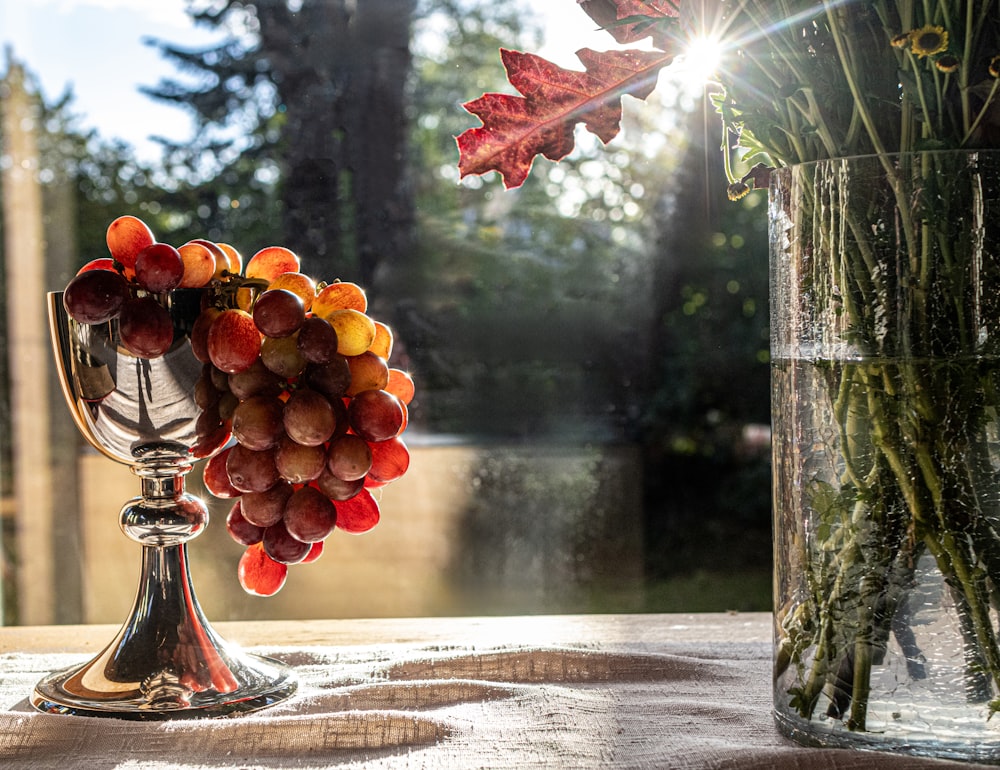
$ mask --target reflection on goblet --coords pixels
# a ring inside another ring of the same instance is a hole
[[[113,641],[89,663],[47,676],[36,687],[30,703],[45,712],[141,719],[185,718],[223,715],[259,709],[288,698],[297,689],[293,673],[273,660],[248,654],[221,639],[208,623],[195,596],[187,561],[187,543],[208,525],[209,513],[203,501],[184,491],[184,479],[195,460],[221,448],[219,433],[205,432],[206,421],[193,396],[202,366],[191,349],[190,334],[207,289],[180,289],[161,296],[174,324],[174,343],[164,356],[148,359],[135,356],[121,347],[117,321],[92,325],[78,323],[67,315],[60,291],[48,295],[49,324],[62,389],[77,427],[92,446],[110,459],[128,465],[141,481],[141,494],[125,504],[120,513],[121,531],[143,547],[139,586],[130,615]]]

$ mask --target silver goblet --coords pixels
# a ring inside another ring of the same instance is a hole
[[[60,291],[48,295],[49,324],[59,378],[75,423],[90,444],[110,459],[128,465],[141,481],[141,495],[127,502],[120,512],[120,529],[142,547],[140,581],[130,615],[113,641],[87,664],[49,675],[37,684],[30,702],[44,712],[140,719],[157,719],[217,716],[260,709],[285,699],[297,689],[294,674],[275,661],[246,653],[223,640],[211,627],[197,602],[188,567],[187,542],[202,532],[210,517],[203,501],[184,491],[184,479],[204,444],[204,420],[193,394],[203,366],[193,353],[189,336],[207,290],[181,289],[162,296],[174,323],[174,343],[164,356],[150,360],[132,355],[120,345],[117,320],[98,325],[80,324],[67,315]]]

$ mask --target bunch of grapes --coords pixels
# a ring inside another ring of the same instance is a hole
[[[280,246],[265,247],[244,264],[239,252],[229,245],[196,239],[178,248],[156,242],[150,229],[135,217],[120,217],[109,226],[107,237],[111,257],[87,263],[66,287],[63,300],[68,313],[78,322],[90,324],[118,322],[122,346],[138,357],[156,358],[173,346],[173,325],[162,298],[175,288],[204,288],[201,312],[188,336],[192,353],[204,365],[193,395],[200,410],[193,456],[209,458],[202,471],[206,488],[215,496],[234,500],[226,522],[231,538],[246,548],[238,567],[239,582],[248,593],[273,596],[284,584],[289,565],[314,561],[322,554],[325,540],[337,529],[352,533],[367,532],[379,522],[380,510],[372,491],[401,477],[409,466],[409,453],[402,438],[415,385],[406,371],[388,366],[393,344],[391,328],[368,315],[364,289],[351,282],[319,283],[300,271],[300,260],[292,251]]]

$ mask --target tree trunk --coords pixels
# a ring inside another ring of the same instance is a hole
[[[258,2],[261,37],[259,58],[268,62],[286,122],[283,128],[283,190],[285,243],[308,261],[311,272],[324,277],[356,280],[370,287],[380,262],[407,250],[413,216],[409,192],[405,184],[406,152],[406,83],[410,67],[409,39],[415,0],[368,0],[354,4],[339,0],[306,1],[298,13],[291,13],[284,2]]]
[[[357,233],[357,255],[360,277],[365,286],[374,286],[378,267],[405,257],[411,248],[413,217],[411,188],[406,179],[407,149],[406,85],[411,63],[409,45],[415,0],[371,0],[358,4],[353,40],[359,54],[351,83],[351,129],[346,136],[347,166],[351,174],[355,211],[354,226]]]

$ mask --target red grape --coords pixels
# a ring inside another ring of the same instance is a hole
[[[149,359],[160,357],[168,351],[173,341],[173,324],[169,312],[151,296],[128,299],[122,307],[119,317],[119,328],[121,344],[134,355]]]
[[[310,551],[310,543],[298,540],[290,534],[283,520],[265,529],[262,541],[265,553],[272,559],[284,564],[295,564],[303,561]]]
[[[407,372],[394,368],[389,368],[389,374],[388,381],[386,385],[383,389],[397,397],[404,405],[410,403],[415,393],[415,386],[412,378]]]
[[[224,391],[218,403],[219,415],[223,421],[231,421],[236,408],[240,402],[234,394],[229,391]]]
[[[140,285],[150,291],[157,293],[169,291],[177,287],[181,282],[185,268],[184,262],[179,251],[171,245],[163,243],[155,243],[144,248],[137,256],[135,264],[135,278]]]
[[[296,539],[306,543],[311,543],[325,539],[335,529],[337,518],[337,511],[333,503],[322,492],[310,486],[305,486],[295,491],[286,505],[283,520],[289,534]]]
[[[247,548],[240,560],[238,566],[238,578],[241,585],[247,593],[262,596],[272,596],[280,590],[286,581],[288,566],[275,561],[265,553],[262,542]]]
[[[208,333],[212,324],[221,313],[221,309],[214,306],[210,306],[201,311],[194,323],[190,333],[190,341],[193,354],[200,362],[207,363],[211,361],[208,351]]]
[[[266,491],[246,493],[242,498],[242,514],[249,522],[265,528],[281,521],[285,506],[293,491],[293,487],[288,482],[280,481]]]
[[[350,429],[348,418],[348,404],[351,399],[345,397],[335,399],[330,402],[336,417],[337,423],[332,439],[348,433]]]
[[[337,353],[338,342],[336,332],[326,320],[317,316],[310,316],[304,320],[299,331],[297,342],[299,350],[307,362],[315,364],[327,364]]]
[[[348,419],[351,427],[358,435],[371,442],[384,441],[397,435],[403,427],[404,416],[402,404],[395,396],[383,390],[366,390],[354,395],[348,407]]]
[[[115,271],[115,264],[113,258],[107,257],[92,259],[77,270],[77,276],[78,274],[92,270],[102,270]]]
[[[256,395],[277,397],[285,390],[285,380],[268,369],[258,357],[248,368],[228,375],[229,390],[240,399],[246,399]]]
[[[377,390],[384,389],[388,382],[389,374],[389,369],[384,359],[368,350],[360,355],[348,357],[347,361],[351,372],[351,382],[345,394],[351,396],[365,390]]]
[[[347,500],[336,503],[337,515],[337,528],[350,533],[357,534],[364,533],[376,526],[380,518],[380,512],[378,504],[367,489],[362,489],[358,494]]]
[[[115,271],[96,269],[83,272],[71,279],[64,290],[63,301],[65,309],[74,320],[86,324],[98,324],[106,322],[119,315],[122,307],[129,296],[127,281]]]
[[[279,399],[265,396],[253,396],[239,403],[233,414],[232,433],[239,443],[252,450],[264,450],[276,445],[283,434],[282,417],[284,406]]]
[[[310,387],[325,395],[330,400],[340,399],[345,393],[350,384],[350,369],[346,358],[338,354],[334,354],[328,363],[319,365],[314,364],[307,367],[303,377]]]
[[[274,449],[259,451],[249,449],[239,444],[235,444],[230,450],[226,462],[226,467],[232,486],[241,492],[262,492],[268,489],[278,482],[280,477],[274,462]]]
[[[330,499],[336,501],[348,500],[358,494],[365,485],[365,477],[350,481],[346,481],[335,476],[325,468],[314,483],[317,488]]]
[[[297,343],[297,337],[295,335],[281,338],[265,337],[260,347],[260,357],[266,367],[282,377],[290,379],[297,377],[302,373],[306,365],[306,361],[298,350]]]
[[[373,453],[367,441],[357,435],[351,434],[345,434],[330,442],[327,453],[327,468],[331,474],[345,481],[354,481],[364,478],[371,468],[373,459]]]
[[[371,352],[388,361],[392,351],[394,339],[391,329],[385,324],[376,320],[374,323],[376,330],[375,337],[369,349]]]
[[[230,390],[229,383],[229,374],[222,371],[213,365],[209,365],[207,368],[213,383],[220,392],[227,392]]]
[[[182,278],[179,284],[179,288],[200,288],[207,285],[213,278],[216,267],[216,257],[204,244],[193,242],[188,242],[179,247],[178,251],[184,266]]]
[[[324,317],[337,310],[349,309],[364,313],[367,309],[368,302],[365,291],[357,284],[349,282],[335,281],[322,288],[317,294],[312,307],[314,314]]]
[[[264,291],[257,299],[253,307],[252,316],[256,325],[262,334],[275,338],[286,337],[292,334],[301,327],[305,318],[304,306],[300,298],[290,291],[282,289]]]
[[[241,508],[241,501],[237,500],[231,508],[226,521],[227,530],[234,541],[242,545],[249,546],[262,541],[264,529],[251,523],[243,516]]]
[[[233,270],[231,257],[215,242],[205,239],[192,239],[189,243],[201,245],[211,253],[215,262],[215,268],[212,277],[216,279],[223,279],[227,273],[235,275],[239,275],[239,269]]]
[[[216,497],[223,498],[236,498],[242,494],[239,490],[232,486],[226,466],[230,449],[225,449],[206,461],[202,471],[203,481],[207,490]]]
[[[207,334],[207,352],[212,363],[224,372],[233,373],[247,369],[257,358],[261,350],[261,338],[251,315],[244,310],[233,308],[229,308],[222,311],[212,322]]]
[[[200,409],[204,410],[218,403],[223,393],[217,388],[212,376],[212,370],[215,368],[209,364],[204,364],[200,375],[194,386],[194,398],[195,402]]]
[[[372,464],[368,475],[377,481],[383,483],[389,483],[403,476],[409,467],[410,455],[406,446],[400,438],[394,437],[387,440],[371,444]]]
[[[284,429],[288,436],[296,442],[308,446],[314,446],[322,444],[332,436],[336,427],[336,416],[328,399],[319,392],[306,388],[294,390],[285,404],[282,417]]]
[[[231,435],[228,424],[221,420],[217,425],[207,426],[197,431],[197,439],[191,450],[192,457],[203,458],[212,456],[229,442]]]
[[[322,444],[310,446],[300,444],[285,436],[278,444],[275,455],[275,463],[280,475],[287,481],[298,484],[306,483],[317,478],[326,466],[327,458],[325,448]]]
[[[310,563],[314,562],[320,558],[324,550],[324,541],[320,540],[311,544],[310,550],[306,557],[302,560],[302,564]]]
[[[225,254],[229,272],[233,275],[240,275],[243,267],[243,258],[241,253],[233,246],[227,243],[218,242],[214,245]]]
[[[400,402],[400,406],[402,410],[402,415],[403,417],[401,426],[398,432],[397,431],[397,436],[401,435],[406,429],[408,427],[409,413],[407,405]]]
[[[309,311],[316,294],[316,283],[314,279],[300,272],[285,272],[274,278],[269,284],[268,289],[285,289],[294,293],[302,300],[305,311]]]

